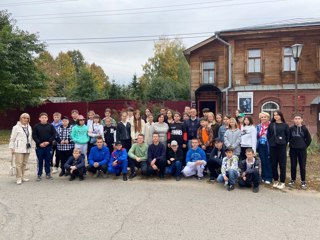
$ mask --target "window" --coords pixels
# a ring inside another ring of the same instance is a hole
[[[274,111],[279,110],[279,105],[276,103],[271,101],[267,101],[269,102],[266,102],[262,105],[261,110],[262,112],[266,112],[270,114],[270,118],[274,117],[273,116]]]
[[[207,61],[209,62],[203,62],[202,65],[202,83],[205,84],[210,84],[214,83],[215,77],[215,62],[209,61],[211,62]]]
[[[295,63],[292,55],[292,51],[291,47],[287,47],[283,48],[283,71],[295,71]]]
[[[248,50],[248,73],[260,73],[261,71],[261,49],[250,49],[252,50]]]

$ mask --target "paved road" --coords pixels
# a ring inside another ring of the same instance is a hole
[[[320,194],[314,192],[292,191],[278,191],[262,187],[259,193],[255,194],[248,190],[237,189],[232,192],[226,191],[222,185],[199,182],[193,179],[183,179],[180,183],[173,180],[142,180],[138,178],[124,183],[121,179],[93,179],[89,177],[83,182],[76,181],[70,182],[65,178],[55,177],[54,181],[46,180],[37,183],[34,176],[32,159],[29,175],[32,181],[19,186],[15,185],[14,177],[9,177],[2,164],[0,175],[0,239],[93,239],[151,239],[191,239],[195,240],[202,239],[306,239],[317,239],[320,235]]]

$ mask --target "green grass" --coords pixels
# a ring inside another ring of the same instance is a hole
[[[0,130],[0,144],[9,144],[10,137],[11,131],[9,130]]]

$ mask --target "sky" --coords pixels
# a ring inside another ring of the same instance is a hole
[[[0,10],[8,9],[19,28],[38,35],[39,39],[47,43],[47,49],[53,56],[57,56],[60,51],[80,50],[87,62],[99,64],[112,81],[113,78],[118,84],[126,84],[130,83],[135,73],[139,78],[143,73],[142,67],[153,54],[154,41],[162,35],[171,38],[180,37],[187,49],[213,35],[216,31],[271,23],[292,21],[304,19],[320,21],[320,0],[193,0],[74,0],[0,0]]]

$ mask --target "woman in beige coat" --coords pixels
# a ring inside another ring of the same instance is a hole
[[[23,182],[27,182],[30,180],[24,177],[25,169],[27,163],[29,158],[31,148],[32,136],[32,129],[29,124],[30,120],[30,114],[24,113],[20,115],[20,119],[14,127],[13,127],[10,139],[9,147],[13,155],[15,155],[16,173],[16,181],[19,186]]]

